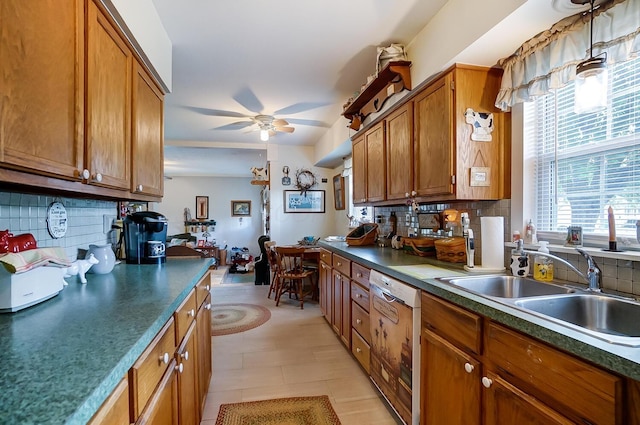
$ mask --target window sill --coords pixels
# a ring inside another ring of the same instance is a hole
[[[640,261],[640,251],[632,250],[617,251],[615,252],[609,251],[596,247],[578,247],[595,257],[608,258],[620,260],[636,261]],[[549,252],[571,254],[577,254],[576,247],[571,247],[554,244],[548,244]],[[540,245],[529,244],[525,244],[524,248],[528,250],[537,250]],[[516,244],[513,242],[505,242],[505,247],[515,248]]]

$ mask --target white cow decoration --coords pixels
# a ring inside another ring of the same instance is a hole
[[[86,259],[78,260],[74,261],[69,267],[63,270],[63,278],[67,278],[73,276],[78,275],[80,279],[81,283],[86,284],[87,282],[85,274],[94,264],[98,264],[99,262],[92,252]]]
[[[267,168],[262,168],[252,167],[251,170],[256,180],[267,180]]]
[[[492,134],[494,128],[493,113],[477,112],[470,108],[466,108],[465,115],[466,123],[471,124],[473,128],[473,131],[471,136],[471,140],[476,141],[491,141],[492,139],[491,132]]]

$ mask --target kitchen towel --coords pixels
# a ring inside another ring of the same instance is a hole
[[[22,273],[37,267],[48,265],[67,267],[72,264],[67,257],[63,248],[59,247],[50,247],[48,248],[40,248],[14,253],[8,253],[0,257],[0,263],[11,273]]]
[[[504,218],[500,216],[498,217],[481,217],[481,246],[482,268],[500,269],[504,268]]]

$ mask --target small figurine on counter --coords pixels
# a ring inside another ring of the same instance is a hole
[[[74,262],[67,268],[63,270],[63,278],[67,278],[73,276],[78,275],[80,279],[81,283],[86,284],[87,282],[85,275],[88,270],[95,264],[99,264],[99,260],[91,253],[86,259],[81,260],[77,260]]]

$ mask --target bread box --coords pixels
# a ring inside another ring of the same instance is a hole
[[[435,242],[436,256],[438,260],[456,263],[466,263],[467,257],[466,258],[465,239],[461,237],[450,237],[452,238],[438,239]]]

